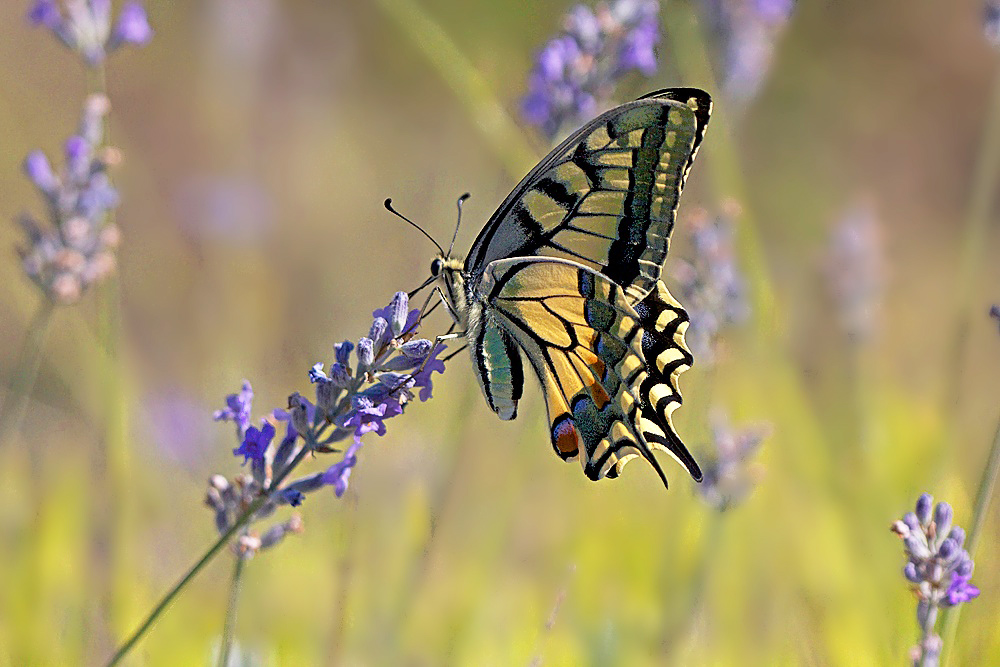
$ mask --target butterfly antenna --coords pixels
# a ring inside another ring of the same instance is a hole
[[[444,256],[444,250],[429,234],[418,225],[395,210],[392,206],[391,202],[392,202],[391,198],[387,198],[384,202],[384,205],[387,210],[411,225],[432,242]]]
[[[465,193],[459,197],[456,204],[457,205],[458,213],[456,226],[450,246],[446,257],[450,257],[456,241],[458,232],[460,227],[463,203],[471,196],[470,193]]]

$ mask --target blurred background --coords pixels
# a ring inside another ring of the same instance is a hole
[[[681,380],[686,404],[674,415],[679,434],[706,466],[738,442],[761,443],[736,470],[725,509],[664,457],[669,492],[646,465],[628,466],[620,479],[592,483],[549,451],[542,397],[532,384],[517,421],[499,423],[482,398],[465,354],[450,362],[430,402],[412,405],[382,439],[369,435],[345,497],[318,491],[300,509],[306,529],[246,563],[235,634],[242,664],[903,665],[919,634],[900,541],[887,530],[925,490],[953,505],[956,523],[971,529],[976,493],[996,427],[1000,341],[988,307],[1000,298],[994,175],[986,175],[998,53],[985,34],[981,2],[670,2],[660,5],[656,72],[628,72],[593,111],[671,85],[696,85],[713,92],[717,110],[682,202],[664,279],[675,294],[686,294],[697,271],[732,270],[740,313],[722,321],[706,355]],[[147,2],[154,39],[142,49],[124,49],[107,60],[111,141],[125,156],[112,175],[121,194],[117,288],[121,304],[117,349],[103,345],[100,292],[54,312],[23,421],[0,447],[0,665],[100,663],[217,536],[203,499],[208,475],[238,473],[232,428],[211,419],[245,377],[254,384],[256,420],[308,385],[308,369],[332,358],[333,343],[366,335],[373,310],[426,278],[434,246],[381,207],[386,197],[443,244],[453,231],[457,195],[472,192],[456,247],[465,250],[499,202],[552,144],[520,113],[537,53],[563,26],[569,2],[234,0]],[[6,387],[42,294],[24,275],[14,248],[23,243],[16,216],[45,208],[20,166],[33,148],[57,157],[78,121],[89,78],[78,57],[25,19],[28,1],[0,5],[0,220],[0,310],[0,370]],[[211,664],[219,648],[233,556],[225,552],[177,600],[131,657],[135,665]],[[1000,664],[998,514],[986,514],[973,581],[981,590],[946,643],[953,665]],[[729,229],[706,259],[700,233]],[[442,333],[449,323],[438,313],[424,333]],[[305,463],[320,471],[336,459]]]

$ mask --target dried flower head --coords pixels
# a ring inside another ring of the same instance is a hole
[[[842,216],[832,231],[825,267],[829,289],[835,304],[841,327],[849,339],[861,341],[871,337],[878,325],[878,316],[885,290],[886,270],[881,227],[872,204],[866,201],[854,205]]]
[[[704,479],[697,489],[703,499],[712,507],[721,512],[739,504],[748,497],[762,473],[762,467],[752,461],[762,442],[770,433],[770,426],[756,425],[734,429],[723,412],[715,411],[711,419],[712,440],[716,452],[703,468]]]
[[[731,102],[742,107],[755,96],[766,77],[772,62],[777,41],[781,36],[794,8],[794,0],[702,0],[699,4],[712,42],[714,60],[724,92]]]

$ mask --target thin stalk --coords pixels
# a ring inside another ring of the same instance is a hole
[[[991,212],[1000,176],[1000,68],[997,68],[993,83],[990,104],[983,131],[981,145],[972,179],[968,205],[965,216],[961,256],[955,294],[957,298],[956,322],[947,366],[950,383],[946,383],[943,397],[953,422],[957,420],[957,406],[961,404],[961,369],[969,339],[969,335],[973,317],[979,307],[975,286],[976,280],[981,277],[983,263],[988,247],[987,238]],[[954,433],[954,427],[947,432]]]
[[[40,364],[44,342],[54,308],[54,303],[49,299],[44,297],[28,326],[10,382],[8,392],[0,409],[0,446],[4,445],[8,439],[17,431],[23,419],[28,400],[34,386]]]
[[[236,520],[209,548],[203,555],[158,602],[144,621],[118,649],[107,663],[107,667],[119,664],[135,645],[148,631],[153,624],[166,609],[173,600],[196,575],[225,547],[231,538],[247,525],[258,510],[279,491],[281,483],[302,460],[313,451],[312,443],[307,443],[277,477],[272,482],[271,491],[258,497],[247,508]]]
[[[414,0],[377,0],[377,4],[385,15],[395,23],[440,75],[472,118],[475,126],[509,173],[519,179],[540,157],[531,146],[523,132],[498,99],[478,70],[461,52],[442,27]]]
[[[971,527],[967,538],[966,547],[970,557],[974,558],[975,554],[987,516],[996,485],[997,478],[1000,471],[1000,422],[997,428],[977,492]],[[945,610],[944,615],[942,635],[944,642],[944,659],[941,663],[947,666],[956,634],[961,612],[962,604]]]
[[[219,667],[228,667],[230,657],[235,635],[235,626],[242,576],[247,558],[238,553],[235,562],[231,582],[220,650],[220,655],[218,663]]]
[[[331,636],[329,652],[327,658],[328,664],[341,664],[347,627],[347,607],[353,570],[355,565],[355,542],[354,537],[357,526],[357,497],[353,490],[350,486],[344,499],[346,501],[344,529],[344,553],[338,565],[338,577],[336,598],[337,606],[331,628]]]
[[[99,496],[94,509],[94,533],[93,565],[96,571],[94,581],[99,588],[97,598],[101,607],[98,617],[104,620],[104,632],[114,641],[115,629],[121,627],[126,615],[124,585],[128,570],[127,517],[122,513],[125,506],[114,499],[127,497],[129,448],[127,437],[129,416],[123,379],[124,371],[121,355],[121,301],[120,284],[116,276],[110,276],[97,290],[97,339],[105,354],[100,356],[100,383],[104,405],[104,436],[101,442],[101,450],[95,458],[94,464]],[[104,64],[87,69],[88,94],[107,95],[107,73]],[[106,115],[103,120],[104,146],[111,143],[109,119]],[[104,225],[114,225],[115,214],[113,209],[108,212]]]
[[[727,518],[723,512],[713,510],[708,512],[708,523],[707,534],[702,545],[702,556],[698,561],[695,572],[688,580],[686,603],[675,606],[684,614],[680,617],[673,615],[666,623],[661,636],[661,657],[665,659],[675,653],[676,644],[684,637],[691,636],[692,624],[696,621],[698,614],[704,603],[711,574],[715,569],[717,560],[720,554],[719,547],[721,542],[723,521]],[[672,592],[670,597],[675,597]]]

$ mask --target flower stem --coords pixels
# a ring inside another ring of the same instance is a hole
[[[232,575],[221,645],[220,650],[220,655],[218,663],[219,667],[224,667],[228,666],[235,634],[235,626],[240,589],[246,558],[242,555],[237,555]]]
[[[936,602],[929,602],[928,610],[924,619],[921,625],[921,638],[919,646],[919,667],[937,667],[939,664],[940,652],[940,638],[935,636],[934,629],[938,614],[938,606]]]
[[[510,174],[519,179],[538,159],[537,153],[531,146],[522,130],[502,105],[477,69],[461,52],[442,27],[414,0],[377,0],[378,6],[414,44],[451,89],[460,103],[465,107],[475,126]]]
[[[160,600],[140,626],[118,649],[109,661],[106,667],[111,667],[119,663],[145,634],[173,600],[200,571],[217,555],[235,534],[248,524],[256,512],[277,493],[282,482],[313,449],[313,442],[307,442],[306,446],[302,447],[295,457],[271,483],[271,491],[258,497],[210,547],[203,555]]]
[[[972,524],[967,538],[966,547],[970,557],[974,558],[976,549],[984,526],[1000,469],[1000,421],[997,428],[990,450],[987,462],[980,480],[975,503]],[[943,617],[942,634],[944,641],[944,657],[942,664],[947,665],[951,654],[950,648],[952,647],[957,631],[962,605],[956,605],[945,610]]]
[[[113,637],[127,615],[124,605],[128,597],[124,592],[128,571],[127,506],[114,501],[127,495],[129,459],[128,429],[129,413],[125,394],[123,361],[121,354],[121,289],[117,277],[111,275],[97,290],[97,339],[104,352],[100,359],[100,384],[102,388],[104,419],[104,432],[101,444],[102,449],[95,458],[94,465],[99,493],[94,509],[94,527],[93,566],[95,570],[94,582],[97,587],[97,599],[101,600],[100,618],[105,619],[105,630]],[[107,95],[107,73],[105,65],[87,68],[87,94]],[[111,143],[109,118],[106,114],[103,119],[103,143],[106,147]],[[115,221],[114,209],[110,209],[103,225],[113,225]]]
[[[9,388],[0,410],[0,447],[17,431],[24,416],[25,409],[35,381],[40,364],[44,341],[54,308],[53,301],[44,297],[36,313],[29,324],[25,336],[10,382]]]

